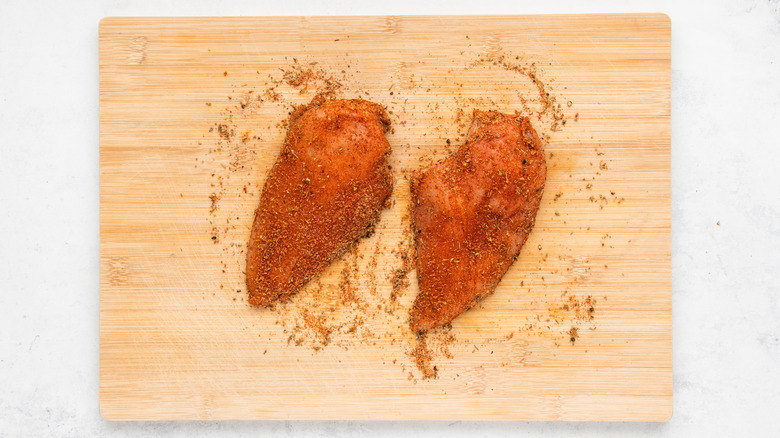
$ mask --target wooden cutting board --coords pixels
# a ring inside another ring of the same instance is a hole
[[[100,23],[100,199],[101,205],[100,406],[103,417],[114,420],[179,419],[376,419],[665,421],[672,413],[670,21],[664,14],[631,15],[185,18],[107,18]],[[392,207],[385,210],[375,232],[288,302],[267,310],[247,305],[243,271],[245,247],[263,181],[283,142],[287,112],[325,89],[343,97],[361,97],[386,105],[393,121],[391,162],[396,178]],[[415,272],[409,269],[408,173],[447,155],[461,144],[475,108],[525,113],[548,139],[548,179],[536,226],[520,256],[492,296],[422,342],[407,330],[408,309],[417,292]]]

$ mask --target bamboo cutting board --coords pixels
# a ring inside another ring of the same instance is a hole
[[[105,18],[100,25],[100,200],[101,204],[100,405],[103,417],[115,420],[178,419],[389,419],[665,421],[672,413],[670,20],[662,14],[633,15],[186,18]],[[245,247],[263,181],[282,144],[288,111],[324,91],[346,98],[361,97],[386,105],[393,121],[391,162],[396,179],[391,208],[384,210],[375,232],[288,302],[263,310],[247,305],[243,274]],[[446,156],[462,144],[474,108],[525,113],[547,139],[548,179],[536,226],[520,256],[491,297],[421,341],[407,330],[408,309],[417,292],[408,229],[408,173]]]

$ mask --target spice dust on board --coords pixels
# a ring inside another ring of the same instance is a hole
[[[388,135],[393,151],[389,161],[396,176],[391,209],[385,209],[371,236],[362,239],[289,300],[273,304],[269,309],[252,309],[256,317],[255,328],[266,327],[272,319],[275,334],[263,342],[309,349],[316,355],[326,349],[373,348],[381,364],[396,367],[414,383],[440,378],[459,379],[458,358],[507,366],[518,365],[529,358],[528,339],[541,339],[558,347],[568,340],[588,336],[581,328],[595,330],[596,300],[592,297],[579,298],[568,290],[548,295],[529,285],[518,292],[530,296],[528,305],[531,312],[513,321],[499,321],[478,332],[459,327],[459,320],[421,335],[410,332],[408,314],[417,291],[414,267],[414,249],[408,205],[409,193],[408,172],[430,165],[456,151],[466,138],[473,109],[493,109],[531,117],[540,135],[549,142],[572,121],[581,118],[575,104],[561,96],[539,60],[527,60],[520,54],[487,54],[469,49],[444,67],[446,75],[434,74],[429,60],[408,61],[413,68],[396,70],[378,84],[365,60],[345,54],[334,64],[311,58],[280,57],[277,68],[260,71],[244,65],[241,72],[226,71],[220,78],[230,90],[230,94],[204,102],[212,120],[198,144],[203,152],[195,160],[195,170],[210,175],[209,190],[203,195],[210,240],[220,253],[220,295],[247,307],[244,264],[251,225],[266,175],[285,139],[288,115],[318,95],[328,98],[363,98],[386,106],[393,126]],[[538,270],[551,268],[546,255],[523,251],[537,258]],[[490,97],[481,92],[486,80],[499,85]],[[606,157],[599,157],[604,164],[593,168],[595,173],[608,171]],[[574,197],[558,192],[554,201],[563,203]],[[619,202],[615,193],[600,203]],[[488,299],[476,307],[491,306]],[[550,166],[557,164],[550,151]]]

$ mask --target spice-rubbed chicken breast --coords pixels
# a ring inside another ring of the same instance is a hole
[[[475,111],[467,141],[456,154],[415,175],[411,184],[413,219],[417,254],[416,265],[420,292],[411,311],[411,328],[418,332],[446,324],[492,292],[518,255],[533,226],[542,195],[546,174],[546,165],[541,141],[527,118],[518,118],[493,111],[485,112]]]
[[[289,129],[283,148],[266,181],[256,213],[248,247],[246,273],[250,304],[267,306],[276,300],[290,297],[371,229],[392,190],[393,179],[386,157],[392,152],[385,135],[390,123],[386,112],[380,105],[363,100],[331,100],[315,99],[312,103],[295,111],[290,118]]]

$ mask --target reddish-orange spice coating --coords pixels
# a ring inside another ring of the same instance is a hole
[[[388,114],[380,105],[363,100],[327,100],[316,98],[309,105],[296,109],[290,117],[289,129],[283,148],[266,181],[256,213],[248,247],[246,274],[250,304],[267,306],[278,299],[287,299],[320,273],[335,259],[371,229],[392,190],[393,180],[387,157],[392,150],[385,136],[390,124]]]
[[[541,141],[527,118],[518,118],[493,111],[475,111],[467,140],[456,154],[415,175],[411,184],[413,219],[417,257],[416,264],[420,292],[411,311],[411,326],[414,331],[420,332],[446,324],[492,292],[518,255],[534,224],[546,177],[546,165]]]

